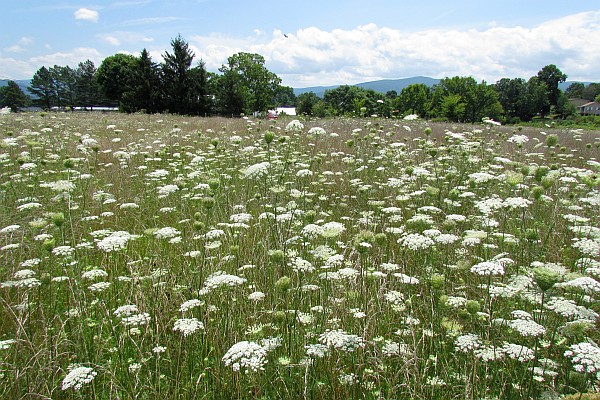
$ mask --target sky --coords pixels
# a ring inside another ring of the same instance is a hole
[[[57,65],[76,67],[78,63],[89,59],[98,67],[104,58],[119,53],[138,55],[146,47],[155,62],[161,62],[163,53],[171,50],[171,40],[181,34],[195,54],[195,62],[203,60],[208,70],[214,73],[232,55],[241,52],[257,53],[265,57],[265,66],[280,77],[283,85],[295,88],[358,83],[376,80],[424,76],[435,78],[470,75],[477,80],[493,83],[502,78],[530,78],[546,65],[554,64],[573,81],[600,82],[600,6],[597,1],[547,0],[408,0],[318,0],[253,0],[172,0],[4,1],[0,30],[0,79],[30,79],[39,68]]]

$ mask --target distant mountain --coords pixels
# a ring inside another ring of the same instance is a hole
[[[419,76],[415,77],[398,79],[389,79],[365,82],[350,86],[356,86],[367,89],[371,89],[384,94],[394,89],[398,94],[406,87],[412,84],[417,84],[421,83],[430,86],[437,84],[441,80],[433,78]],[[294,88],[294,94],[297,95],[307,92],[314,92],[318,97],[323,97],[325,91],[337,88],[342,85],[335,85],[333,86],[320,86],[300,88]]]

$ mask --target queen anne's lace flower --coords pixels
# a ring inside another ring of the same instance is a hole
[[[242,341],[233,345],[225,354],[222,359],[226,366],[231,366],[234,371],[239,371],[244,368],[246,373],[251,372],[249,371],[256,372],[264,369],[264,366],[267,362],[267,350],[258,343],[249,341]]]
[[[504,268],[501,262],[494,261],[485,261],[475,265],[471,267],[471,272],[475,273],[482,276],[497,275],[504,275]]]
[[[600,348],[588,342],[583,342],[581,343],[572,345],[569,350],[565,351],[564,356],[570,358],[573,364],[575,371],[582,373],[596,373],[600,372]]]
[[[343,330],[338,329],[336,330],[328,330],[319,336],[319,342],[327,346],[344,351],[351,352],[355,351],[358,348],[364,347],[365,343],[362,337],[344,332]]]
[[[186,337],[190,335],[198,330],[204,330],[204,324],[196,318],[182,318],[184,319],[179,319],[175,321],[173,331],[178,331],[182,333]]]
[[[62,382],[62,390],[66,390],[70,388],[77,390],[81,389],[84,385],[92,381],[97,374],[92,368],[88,367],[80,366],[71,369]]]

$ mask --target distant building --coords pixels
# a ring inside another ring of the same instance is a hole
[[[571,98],[567,100],[577,108],[589,102],[591,100],[579,98]]]
[[[580,115],[600,115],[600,103],[598,102],[593,101],[584,104],[577,107]]]

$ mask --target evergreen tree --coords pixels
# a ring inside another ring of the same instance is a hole
[[[152,61],[151,57],[146,49],[143,49],[139,58],[135,59],[135,63],[130,81],[123,93],[121,107],[123,111],[130,112],[144,111],[148,113],[163,112],[163,105],[161,102],[161,84],[158,65]]]
[[[17,112],[22,108],[29,104],[29,98],[14,81],[10,80],[6,86],[0,88],[0,107],[9,107],[12,112]]]
[[[75,82],[76,94],[76,103],[77,105],[85,108],[97,105],[99,98],[99,88],[96,79],[96,68],[94,64],[91,60],[87,60],[84,62],[79,63],[77,70],[75,72],[76,84]]]
[[[56,104],[56,90],[51,72],[44,66],[36,71],[31,81],[31,85],[26,89],[38,98],[34,100],[34,103],[47,110]]]
[[[188,114],[192,111],[193,97],[191,90],[192,85],[190,69],[194,58],[194,54],[185,40],[180,36],[178,36],[170,42],[173,50],[172,54],[166,51],[163,55],[164,62],[162,66],[163,89],[168,110],[173,113],[184,114]]]

